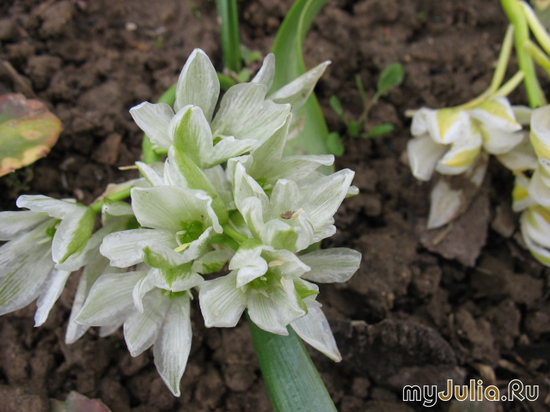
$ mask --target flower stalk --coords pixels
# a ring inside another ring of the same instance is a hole
[[[275,412],[300,411],[333,412],[337,410],[320,377],[318,372],[301,340],[290,327],[288,336],[281,336],[265,332],[253,323],[248,316],[248,321],[254,345],[271,402]]]

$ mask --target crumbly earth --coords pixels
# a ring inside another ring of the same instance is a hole
[[[344,359],[339,365],[311,350],[312,356],[339,411],[424,411],[422,404],[402,401],[402,386],[412,384],[444,385],[448,378],[458,383],[480,378],[506,392],[508,382],[515,378],[540,387],[538,401],[489,403],[482,410],[547,411],[550,338],[549,270],[537,263],[527,252],[518,233],[517,218],[510,209],[511,174],[493,161],[484,189],[463,218],[442,234],[426,232],[430,185],[415,181],[403,159],[410,123],[404,111],[424,106],[441,107],[465,103],[488,87],[507,23],[497,0],[430,1],[426,0],[333,0],[321,11],[307,37],[304,51],[307,68],[327,59],[333,62],[316,90],[331,130],[344,131],[344,127],[327,103],[333,94],[339,97],[348,116],[359,116],[361,104],[354,77],[359,75],[371,96],[380,71],[397,60],[404,65],[406,76],[403,85],[382,98],[372,111],[369,127],[386,121],[396,125],[392,134],[375,139],[345,139],[346,154],[337,160],[337,167],[356,170],[355,182],[362,194],[345,201],[336,217],[338,233],[323,246],[348,246],[363,252],[362,267],[347,285],[322,286],[320,298],[332,326]],[[186,58],[196,46],[206,51],[219,69],[222,65],[215,2],[168,0],[153,3],[147,0],[7,0],[0,2],[0,59],[9,62],[21,76],[18,82],[0,70],[1,87],[34,93],[62,120],[64,131],[50,155],[28,168],[0,179],[1,209],[14,209],[14,199],[20,193],[41,193],[55,197],[74,197],[87,204],[103,191],[107,183],[135,177],[135,171],[121,171],[117,168],[131,164],[139,158],[142,134],[128,114],[128,108],[145,100],[153,101],[174,82]],[[134,359],[129,355],[120,331],[102,340],[94,329],[73,345],[65,345],[63,336],[78,277],[74,275],[43,328],[33,328],[33,306],[0,318],[0,412],[48,412],[48,398],[64,399],[73,389],[91,398],[99,398],[115,412],[200,411],[267,411],[271,409],[245,322],[234,329],[205,329],[197,309],[193,315],[193,347],[182,383],[182,396],[174,399],[157,374],[150,351]],[[265,54],[270,50],[276,31],[292,1],[240,0],[242,43]],[[514,104],[525,104],[525,94],[521,90],[510,96]],[[431,410],[448,410],[451,402],[440,402]],[[452,405],[453,410],[466,410],[467,403]]]

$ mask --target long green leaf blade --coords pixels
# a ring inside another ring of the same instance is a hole
[[[306,350],[302,341],[292,329],[288,326],[289,336],[282,336],[265,332],[248,319],[250,329],[263,376],[270,398],[273,407],[276,412],[307,412],[311,411],[322,412],[333,412],[337,410]]]
[[[302,56],[302,47],[307,32],[313,20],[321,8],[326,4],[327,0],[298,0],[294,4],[285,18],[277,34],[272,51],[276,56],[276,73],[271,92],[277,90],[302,74],[306,71]],[[302,134],[287,143],[285,150],[287,154],[307,153],[312,154],[324,154],[328,153],[327,143],[328,129],[317,99],[313,93],[298,112],[298,116],[305,116],[305,122]]]

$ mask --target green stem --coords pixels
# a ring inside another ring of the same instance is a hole
[[[161,159],[161,155],[158,154],[155,149],[155,145],[151,142],[148,136],[144,135],[142,143],[142,158],[145,164],[150,164],[158,161]],[[157,103],[165,103],[171,106],[175,103],[176,84],[174,84],[163,93],[157,101]]]
[[[231,238],[240,244],[248,239],[247,237],[231,227],[229,223],[225,223],[227,224],[222,225],[223,231],[223,233]]]
[[[523,7],[518,0],[501,0],[501,5],[510,22],[514,27],[514,40],[516,53],[520,70],[525,73],[524,82],[530,106],[533,108],[545,105],[546,101],[539,84],[536,74],[533,60],[527,51],[523,49],[523,44],[529,40],[529,30]]]
[[[538,47],[534,42],[528,41],[523,46],[526,51],[532,56],[536,63],[542,67],[550,76],[550,59],[546,53]]]
[[[514,27],[513,25],[509,25],[505,36],[502,45],[498,60],[497,66],[494,73],[489,90],[488,94],[494,94],[498,90],[502,83],[507,69],[513,45],[513,39]]]
[[[131,190],[131,186],[130,188],[126,188],[124,189],[119,192],[114,193],[102,199],[95,202],[89,206],[92,210],[96,213],[100,212],[105,199],[107,199],[115,201],[123,200],[129,197]]]
[[[550,37],[548,33],[540,21],[537,17],[533,10],[529,5],[522,1],[521,4],[523,8],[528,25],[537,40],[547,54],[550,54]]]
[[[269,333],[259,328],[248,317],[248,322],[257,356],[259,361],[262,374],[273,408],[277,412],[306,412],[310,411],[321,412],[333,412],[337,410],[313,363],[302,342],[292,328],[288,326],[289,336],[282,336]]]
[[[509,80],[498,90],[493,95],[499,97],[497,96],[503,97],[508,96],[521,82],[524,78],[525,74],[521,71],[519,71]]]
[[[234,72],[239,72],[242,66],[241,63],[238,16],[236,0],[217,0],[217,7],[221,20],[221,32],[222,48],[224,57],[225,65],[228,69]]]

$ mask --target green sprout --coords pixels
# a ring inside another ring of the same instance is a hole
[[[346,134],[350,137],[375,138],[387,134],[394,130],[394,125],[389,123],[384,123],[377,125],[365,132],[365,125],[369,119],[369,114],[380,98],[388,93],[390,89],[400,86],[405,76],[403,66],[399,63],[393,63],[384,69],[378,80],[376,91],[372,98],[368,98],[362,81],[359,75],[356,76],[356,85],[363,103],[363,110],[360,116],[355,120],[350,120],[346,115],[343,107],[340,101],[335,95],[331,96],[329,102],[332,109],[340,118],[346,127]],[[332,132],[329,136],[328,142],[330,151],[337,156],[341,156],[344,152],[344,148],[340,136],[337,132]]]

